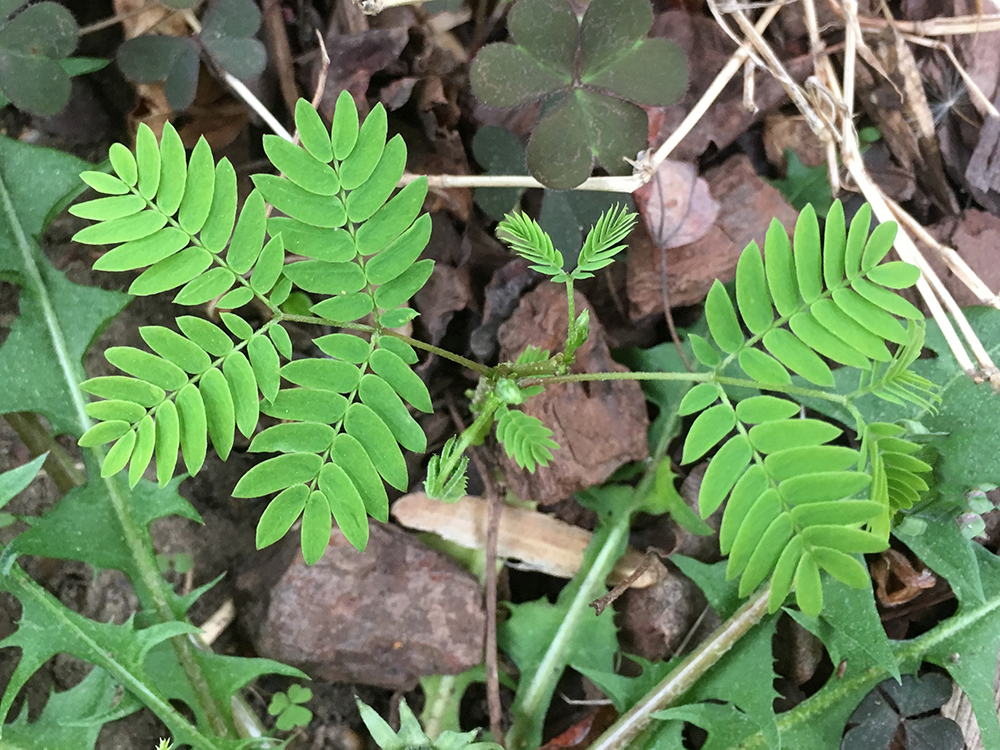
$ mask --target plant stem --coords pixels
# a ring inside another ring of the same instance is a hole
[[[744,604],[741,608],[690,654],[663,680],[621,717],[595,742],[590,746],[590,750],[623,750],[643,731],[653,718],[652,714],[667,707],[686,692],[748,632],[763,618],[767,611],[767,600],[771,588],[768,584]]]
[[[528,741],[528,736],[536,722],[540,721],[566,663],[566,652],[582,617],[589,613],[589,603],[604,583],[627,536],[632,514],[624,508],[616,517],[608,535],[576,592],[567,612],[528,686],[515,708],[512,727],[508,733],[506,746],[511,750],[524,750]]]
[[[3,416],[35,457],[47,452],[48,456],[44,462],[43,467],[62,494],[66,494],[75,487],[85,484],[86,478],[77,468],[72,459],[32,412],[12,412]]]
[[[493,373],[493,369],[482,364],[453,353],[447,350],[389,329],[378,329],[373,326],[363,324],[338,322],[314,316],[281,313],[280,321],[292,322],[317,325],[326,325],[369,333],[377,333],[381,335],[394,337],[410,345],[454,362],[474,371],[482,377],[490,377]]]

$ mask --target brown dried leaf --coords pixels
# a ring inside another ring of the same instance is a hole
[[[697,176],[695,165],[666,159],[659,167],[651,180],[633,193],[636,204],[651,237],[659,248],[664,250],[689,244],[702,238],[711,230],[719,211],[719,205],[711,196],[707,181]]]

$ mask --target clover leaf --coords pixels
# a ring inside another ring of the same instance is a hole
[[[212,6],[204,18],[201,32],[196,40],[190,38],[164,35],[146,35],[133,38],[122,44],[118,51],[117,62],[126,77],[138,83],[150,83],[163,82],[166,100],[174,110],[184,110],[193,102],[196,91],[199,71],[199,44],[219,67],[240,79],[252,78],[262,71],[266,63],[265,47],[254,36],[260,24],[260,12],[253,0],[221,0]],[[179,0],[174,0],[172,4],[182,6]]]
[[[278,717],[275,724],[276,728],[282,731],[288,731],[296,727],[305,727],[312,721],[313,713],[303,705],[313,698],[312,690],[293,683],[289,688],[287,694],[282,692],[275,693],[268,707],[268,714]]]
[[[60,62],[75,50],[78,39],[78,28],[69,10],[53,2],[40,2],[11,17],[28,0],[0,0],[0,106],[9,102],[20,109],[43,115],[55,115],[68,103],[70,92],[70,77]]]
[[[640,105],[663,106],[677,102],[688,84],[684,54],[677,45],[665,39],[645,38],[654,18],[649,0],[592,0],[580,21],[566,0],[519,0],[509,15],[508,28],[514,44],[496,43],[485,46],[471,65],[472,90],[485,104],[495,107],[515,107],[542,99],[542,117],[536,126],[527,149],[527,164],[532,175],[548,187],[565,190],[581,184],[590,174],[596,162],[613,175],[629,172],[625,158],[633,158],[646,147],[648,122]]]

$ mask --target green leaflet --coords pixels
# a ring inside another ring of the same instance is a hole
[[[202,227],[207,219],[212,206],[215,183],[215,169],[213,164],[211,151],[206,140],[202,136],[193,150],[189,161],[184,194],[178,210],[178,223],[183,230],[191,234],[197,233]]]
[[[359,120],[358,111],[353,98],[347,90],[341,92],[336,103],[331,131],[333,151],[333,156],[339,160],[344,160],[351,154],[357,142],[359,134]]]
[[[263,144],[265,152],[271,162],[284,176],[303,189],[316,194],[326,196],[335,196],[340,188],[340,180],[328,163],[321,161],[304,150],[280,137],[268,134],[263,137]]]
[[[303,556],[306,563],[311,565],[320,559],[329,543],[332,526],[331,511],[328,498],[322,491],[312,491],[309,496],[304,509],[302,522],[301,545]]]
[[[358,394],[362,402],[375,412],[389,429],[395,439],[402,447],[417,453],[426,452],[426,438],[419,424],[414,420],[398,395],[386,381],[370,373],[361,378]]]
[[[315,421],[332,424],[343,419],[347,405],[347,399],[341,395],[330,391],[301,388],[292,388],[280,390],[271,402],[266,402],[261,405],[261,412],[276,418],[298,421]]]
[[[187,383],[188,379],[184,371],[174,363],[139,349],[128,347],[112,347],[106,350],[105,355],[109,362],[130,375],[166,390],[177,390]]]
[[[735,426],[736,418],[733,408],[727,404],[719,404],[706,410],[700,414],[692,425],[685,442],[682,458],[682,463],[689,463],[701,457],[717,444]]]
[[[319,456],[311,453],[291,453],[268,459],[256,465],[240,479],[233,491],[233,496],[243,498],[258,497],[282,490],[293,485],[312,481],[318,474],[323,462]]]
[[[255,436],[250,447],[250,452],[313,453],[322,453],[329,449],[338,433],[327,424],[316,422],[292,422],[271,426]]]
[[[309,488],[304,484],[298,484],[284,490],[275,497],[268,505],[258,523],[256,535],[256,547],[261,549],[274,543],[284,536],[302,513],[309,498]]]
[[[364,550],[368,540],[368,525],[364,502],[356,489],[353,481],[343,468],[334,463],[327,463],[320,472],[319,485],[328,502],[334,518],[347,540],[358,550]]]
[[[216,165],[214,189],[209,213],[201,229],[201,244],[212,253],[219,253],[224,249],[233,232],[237,206],[237,182],[235,170],[228,159],[224,158]]]
[[[235,411],[232,397],[227,380],[219,369],[212,368],[204,373],[199,388],[205,408],[208,432],[217,453],[224,461],[227,457],[233,445],[235,426]]]
[[[365,450],[379,474],[392,486],[402,491],[406,490],[407,476],[405,462],[393,436],[383,420],[369,407],[359,402],[349,405],[345,419],[345,431],[357,440]]]

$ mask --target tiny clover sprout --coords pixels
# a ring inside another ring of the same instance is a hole
[[[676,103],[687,87],[687,72],[684,54],[678,46],[666,39],[646,38],[654,17],[649,0],[592,0],[580,21],[566,0],[519,0],[509,15],[508,28],[515,44],[497,43],[485,46],[473,62],[470,75],[474,94],[490,107],[514,107],[541,100],[543,114],[528,144],[527,161],[531,175],[550,188],[567,189],[580,185],[590,174],[595,162],[614,175],[628,173],[626,158],[634,159],[647,145],[648,118],[639,105],[660,106]]]
[[[294,684],[289,687],[287,693],[279,692],[274,695],[268,708],[269,715],[278,717],[274,726],[281,731],[288,731],[298,727],[307,726],[312,720],[314,713],[303,705],[312,699],[313,695],[311,690],[300,685]]]

